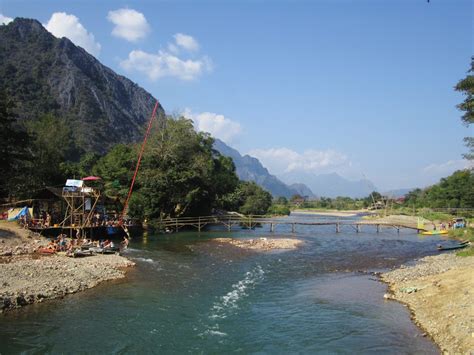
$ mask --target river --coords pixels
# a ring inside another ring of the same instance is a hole
[[[299,250],[262,253],[246,252],[234,247],[212,242],[216,237],[250,238],[292,236],[290,227],[278,226],[273,234],[265,227],[249,231],[236,229],[232,232],[214,230],[202,233],[184,232],[167,235],[146,235],[133,241],[125,255],[136,262],[137,266],[129,271],[125,279],[102,284],[93,289],[57,300],[29,306],[0,316],[0,353],[161,353],[314,353],[439,353],[437,347],[411,322],[408,310],[400,304],[382,299],[387,286],[378,281],[371,273],[409,262],[416,258],[435,253],[438,237],[423,238],[408,230],[383,229],[379,234],[373,226],[364,226],[359,234],[347,225],[337,234],[333,226],[298,226],[294,236],[305,241]],[[315,220],[315,216],[295,216],[306,221]]]

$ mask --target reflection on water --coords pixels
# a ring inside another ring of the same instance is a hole
[[[229,352],[296,353],[334,352],[339,353],[438,353],[437,348],[411,323],[407,310],[398,303],[383,301],[384,286],[365,272],[388,268],[434,252],[439,238],[420,238],[412,232],[386,229],[377,235],[375,227],[364,227],[361,233],[348,229],[337,234],[332,226],[321,227],[298,226],[295,236],[306,241],[300,250],[278,253],[259,254],[212,242],[217,237],[257,238],[271,235],[267,228],[258,228],[254,231],[214,231],[203,233],[186,232],[168,235],[149,235],[146,239],[133,241],[126,255],[138,264],[124,280],[115,281],[64,299],[31,306],[0,317],[0,353],[33,352],[88,352],[225,353]],[[278,226],[275,235],[291,237],[291,227]]]

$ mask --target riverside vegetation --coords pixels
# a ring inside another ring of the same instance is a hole
[[[272,199],[271,195],[253,182],[239,181],[231,158],[225,157],[212,148],[214,140],[209,134],[195,131],[191,120],[180,117],[167,117],[161,126],[153,130],[147,145],[129,211],[130,216],[151,222],[168,217],[207,215],[214,209],[232,210],[247,214],[265,214],[270,206]],[[117,144],[106,154],[101,156],[92,152],[81,153],[75,144],[70,128],[61,120],[49,114],[41,116],[37,121],[22,125],[15,120],[14,105],[5,93],[0,94],[0,132],[3,141],[1,159],[6,173],[0,177],[0,197],[27,198],[35,191],[45,186],[62,186],[66,178],[93,175],[101,176],[106,196],[123,201],[131,181],[139,147],[139,144]]]

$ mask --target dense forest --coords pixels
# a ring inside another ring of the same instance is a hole
[[[217,209],[237,211],[247,214],[265,214],[272,203],[272,195],[254,183],[239,181],[232,159],[223,156],[213,148],[214,139],[208,133],[196,132],[191,121],[182,117],[167,117],[165,124],[153,129],[147,145],[129,209],[129,216],[151,221],[167,217],[206,215]],[[24,123],[16,120],[13,101],[3,91],[0,95],[0,138],[2,142],[0,156],[4,173],[0,177],[0,197],[7,199],[29,198],[37,191],[47,186],[62,186],[67,178],[79,178],[91,175],[101,176],[104,191],[107,197],[123,202],[128,191],[138,155],[138,144],[117,144],[109,152],[102,156],[91,152],[85,152],[75,145],[70,128],[61,120],[51,114],[43,114],[36,120]]]

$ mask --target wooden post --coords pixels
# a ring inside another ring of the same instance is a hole
[[[378,224],[377,223],[376,228],[377,233],[381,232],[380,231],[380,225]]]
[[[198,232],[201,232],[201,217],[198,217]]]
[[[336,233],[339,233],[340,231],[340,224],[338,223],[336,223]]]
[[[274,232],[274,224],[272,223],[270,223],[270,232]]]

